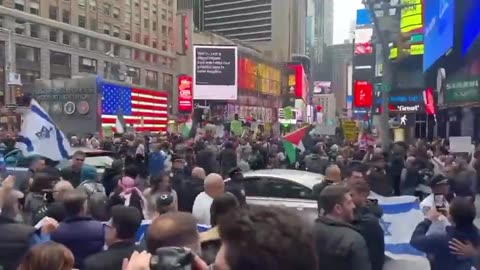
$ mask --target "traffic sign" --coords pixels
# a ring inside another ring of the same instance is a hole
[[[391,84],[376,83],[374,86],[374,90],[376,91],[383,92],[390,92],[392,87],[391,88]]]

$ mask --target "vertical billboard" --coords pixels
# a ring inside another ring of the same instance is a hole
[[[192,112],[193,108],[193,80],[191,76],[187,75],[180,75],[178,78],[178,108],[179,112],[189,113]]]
[[[194,65],[193,88],[195,89],[193,97],[197,100],[236,100],[238,95],[238,64],[238,48],[235,46],[220,46],[198,45],[194,47],[194,57],[193,61]]]
[[[464,55],[467,54],[470,49],[473,45],[480,34],[480,1],[476,0],[463,0],[465,4],[464,23],[463,42],[462,51]]]
[[[355,81],[354,86],[354,90],[353,105],[358,108],[369,108],[372,106],[373,102],[373,87],[372,83],[362,80],[364,81]]]
[[[400,28],[402,33],[408,33],[417,30],[421,29],[423,26],[423,11],[422,0],[402,0],[401,2],[405,7],[402,8],[401,13]]]
[[[425,71],[431,66],[450,49],[452,48],[454,40],[454,25],[455,21],[454,19],[455,13],[454,0],[424,0],[425,20],[425,49],[423,65],[423,71]]]
[[[307,77],[303,65],[299,64],[294,64],[292,65],[288,65],[289,69],[293,70],[293,74],[289,75],[288,83],[289,87],[293,87],[294,89],[295,97],[298,99],[303,99],[306,103],[309,92],[308,94],[308,85],[309,85]]]
[[[371,54],[373,53],[373,48],[371,39],[373,34],[373,29],[371,28],[359,28],[355,30],[355,47],[354,51],[356,55]]]

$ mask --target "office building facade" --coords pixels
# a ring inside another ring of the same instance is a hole
[[[172,91],[173,87],[175,51],[174,41],[174,23],[176,11],[176,1],[172,0],[47,0],[4,0],[0,6],[0,67],[8,66],[12,71],[20,74],[24,88],[28,90],[36,79],[44,80],[93,76],[98,75],[108,80],[116,81],[150,89]],[[5,78],[5,74],[0,74],[0,78]]]

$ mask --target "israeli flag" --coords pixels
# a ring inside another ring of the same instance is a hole
[[[425,257],[425,255],[421,252],[412,247],[409,243],[412,235],[416,227],[424,218],[424,216],[420,209],[418,199],[412,196],[384,197],[373,194],[371,197],[378,200],[379,205],[382,207],[384,214],[380,222],[384,231],[385,243],[385,255],[390,258],[396,260],[408,259],[415,257]]]
[[[57,161],[69,158],[71,150],[68,140],[55,124],[50,117],[40,105],[32,98],[30,109],[23,116],[23,122],[21,126],[21,130],[18,136],[16,146],[21,149],[24,156],[39,155]]]

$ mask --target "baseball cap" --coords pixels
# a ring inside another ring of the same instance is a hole
[[[430,186],[445,185],[449,184],[449,179],[444,176],[440,174],[436,174],[438,175],[433,176],[431,180],[430,181]]]

